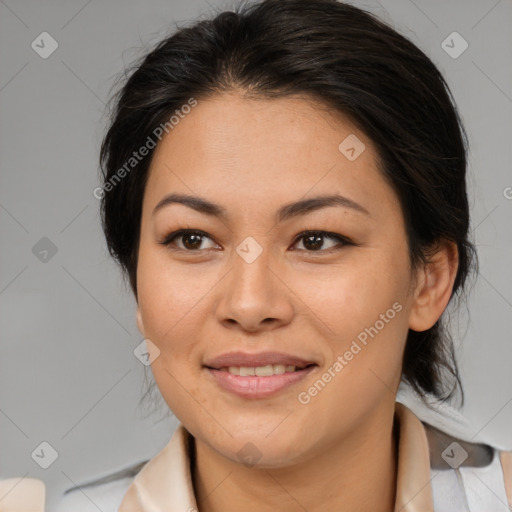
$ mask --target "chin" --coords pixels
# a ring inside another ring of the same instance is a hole
[[[243,424],[239,423],[232,437],[223,434],[222,439],[212,440],[203,437],[216,451],[232,461],[246,465],[255,465],[262,468],[274,468],[288,466],[304,458],[307,449],[306,436],[298,433],[291,433],[286,427],[280,432],[275,427],[283,419],[281,418],[274,422],[270,429],[268,425],[256,430],[252,424],[244,428]]]
[[[298,463],[307,457],[303,454],[304,446],[300,447],[300,453],[297,452],[297,443],[283,443],[282,440],[270,441],[263,436],[261,439],[248,438],[246,439],[238,439],[235,445],[219,450],[222,455],[236,463],[241,464],[247,467],[256,467],[262,469],[274,469],[288,467]]]

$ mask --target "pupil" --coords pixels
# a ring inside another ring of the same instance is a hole
[[[183,240],[184,244],[184,246],[190,249],[192,249],[196,248],[200,245],[201,241],[201,235],[193,234],[189,234],[184,236]],[[194,241],[191,243],[187,242],[192,239],[193,240],[195,239],[195,244]]]
[[[305,240],[304,244],[306,248],[308,248],[312,250],[318,250],[320,249],[322,245],[322,241],[323,237],[319,235],[309,235]],[[309,243],[312,242],[311,244]]]

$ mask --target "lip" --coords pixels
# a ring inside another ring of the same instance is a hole
[[[301,381],[319,366],[312,365],[302,369],[277,375],[261,377],[255,376],[242,376],[230,374],[229,372],[207,367],[205,368],[221,388],[234,394],[244,398],[255,399],[270,397],[288,388]],[[230,365],[234,367],[239,365]]]
[[[318,364],[314,361],[305,359],[289,354],[278,352],[272,352],[269,351],[252,354],[243,352],[231,352],[222,354],[203,363],[207,368],[217,370],[231,366],[242,367],[255,367],[273,364],[293,365],[300,368],[304,368],[309,365]]]
[[[273,351],[262,352],[253,354],[239,351],[222,354],[205,362],[204,367],[221,388],[241,397],[254,399],[269,397],[299,382],[318,366],[315,361],[289,354]],[[220,369],[231,366],[240,367],[255,367],[278,364],[297,367],[297,371],[269,376],[243,376],[235,375]]]

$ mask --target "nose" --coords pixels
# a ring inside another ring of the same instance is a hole
[[[281,276],[276,262],[272,260],[268,250],[264,249],[257,259],[249,263],[237,254],[234,255],[234,262],[231,270],[223,281],[223,286],[220,290],[221,296],[217,309],[217,319],[228,328],[238,328],[248,332],[269,331],[288,324],[294,316],[293,294]]]

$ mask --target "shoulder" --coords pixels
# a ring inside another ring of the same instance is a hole
[[[431,397],[420,397],[405,386],[401,386],[397,399],[408,407],[423,425],[428,443],[430,462],[430,479],[434,502],[435,512],[453,512],[457,510],[491,510],[495,512],[510,512],[509,502],[512,506],[512,452],[509,446],[498,446],[491,440],[486,437],[483,431],[478,429],[456,408],[446,402],[440,402]]]
[[[424,424],[429,445],[430,457],[430,472],[435,512],[452,512],[458,510],[457,506],[462,506],[466,510],[491,510],[495,512],[509,512],[512,504],[512,453],[484,443],[472,443],[443,432],[428,424]]]
[[[119,506],[134,478],[148,461],[141,461],[115,472],[109,474],[100,478],[81,483],[66,490],[57,507],[54,512],[96,512],[100,510],[103,512],[117,512]]]
[[[188,458],[189,434],[179,423],[169,442],[155,455],[150,459],[142,460],[122,469],[76,485],[66,490],[54,512],[114,512],[118,512],[120,507],[125,505],[124,499],[130,494],[130,487],[137,484],[137,479],[144,488],[153,483],[167,488],[167,479],[159,479],[158,474],[167,474],[171,481],[175,477],[175,485],[186,487],[188,482],[186,472]],[[148,471],[153,468],[152,476],[148,478]],[[140,489],[135,492],[132,487],[132,492],[138,493]]]

